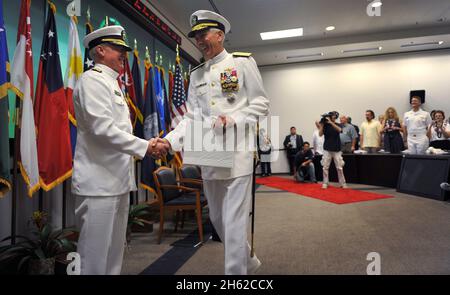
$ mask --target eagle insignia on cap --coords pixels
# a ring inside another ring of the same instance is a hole
[[[197,24],[198,20],[198,16],[197,15],[193,15],[195,16],[192,16],[191,21],[191,26],[195,26]]]

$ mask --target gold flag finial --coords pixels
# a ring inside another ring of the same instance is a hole
[[[138,51],[137,50],[137,39],[134,39],[134,50]]]

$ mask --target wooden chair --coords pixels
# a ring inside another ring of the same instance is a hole
[[[187,187],[200,189],[201,190],[201,194],[203,194],[203,182],[199,167],[195,166],[183,166],[179,169],[180,183]]]
[[[157,192],[157,196],[160,209],[160,226],[158,236],[158,245],[161,241],[164,225],[164,213],[169,210],[178,212],[180,210],[195,210],[199,233],[200,242],[203,242],[202,208],[207,204],[205,197],[201,195],[199,189],[182,186],[177,183],[175,173],[171,168],[165,167],[161,167],[153,172],[154,179]]]

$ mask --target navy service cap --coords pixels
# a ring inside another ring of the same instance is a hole
[[[222,30],[226,35],[230,30],[231,26],[227,19],[220,15],[214,12],[207,10],[198,10],[192,14],[190,18],[191,30],[187,36],[191,38],[194,37],[197,32],[203,31],[212,28],[216,28]]]
[[[123,27],[118,25],[112,26],[107,26],[94,31],[84,37],[83,44],[85,48],[91,49],[95,47],[100,44],[107,43],[122,47],[127,51],[131,51],[133,49],[125,43],[124,37],[125,31]]]

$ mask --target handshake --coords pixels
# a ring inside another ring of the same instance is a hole
[[[149,140],[149,144],[147,150],[147,155],[149,155],[153,158],[156,159],[160,159],[168,153],[171,147],[171,146],[167,139],[157,137]]]

